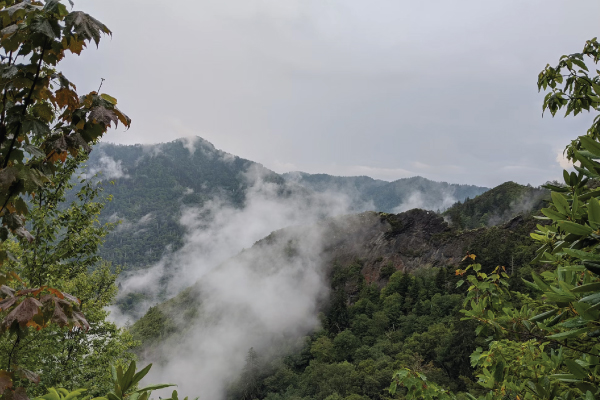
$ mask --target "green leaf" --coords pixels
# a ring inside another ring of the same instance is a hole
[[[521,279],[525,285],[535,290],[542,291],[544,291],[538,287],[538,286],[533,283],[522,278]]]
[[[104,24],[92,17],[90,15],[80,11],[75,11],[68,14],[65,19],[65,31],[70,33],[72,32],[78,35],[78,39],[92,40],[98,45],[101,37],[101,33],[110,34],[112,33]]]
[[[600,292],[598,292],[591,295],[584,297],[578,301],[591,304],[596,304],[600,302]]]
[[[588,218],[589,222],[597,227],[600,226],[600,204],[597,199],[593,198],[588,202]]]
[[[587,332],[587,328],[582,328],[580,329],[567,331],[547,336],[547,338],[556,339],[562,339],[579,336],[584,333]]]
[[[583,293],[596,291],[600,291],[600,282],[594,282],[596,283],[591,283],[579,286],[571,290],[572,293]]]
[[[117,100],[113,97],[107,94],[103,93],[100,96],[107,101],[113,105],[115,105],[117,104]]]
[[[600,168],[600,164],[587,158],[576,150],[574,150],[574,154],[576,159],[581,163],[581,167],[582,167],[594,173],[598,173],[598,168]]]
[[[549,291],[550,289],[549,285],[544,282],[543,280],[537,273],[533,272],[532,273],[532,277],[534,281],[539,288],[540,289],[544,291]]]
[[[41,397],[42,398],[46,400],[60,400],[60,396],[61,397],[56,390],[56,389],[53,388],[49,388],[47,394]]]
[[[576,300],[576,297],[570,293],[565,293],[545,292],[544,295],[547,299],[548,300],[557,303],[568,303]]]
[[[570,176],[568,172],[569,171],[563,170],[563,177],[565,182],[567,186],[573,186],[571,182]]]
[[[71,392],[61,400],[69,400],[76,399],[83,393],[87,391],[86,389],[78,389]]]
[[[552,220],[557,221],[565,220],[569,217],[566,217],[568,216],[548,208],[542,208],[541,211],[544,215],[552,219]]]
[[[566,231],[566,232],[576,234],[574,235],[586,236],[592,233],[594,231],[588,226],[582,225],[569,221],[559,221],[558,223],[560,227]]]
[[[148,373],[152,366],[152,364],[150,364],[135,374],[132,380],[132,386],[134,386]]]
[[[33,157],[44,157],[47,155],[42,150],[35,146],[29,144],[25,144],[23,147],[25,151],[31,155]]]
[[[584,260],[583,263],[586,269],[598,275],[600,275],[600,264],[586,260]]]
[[[570,249],[566,248],[562,250],[567,254],[571,256],[582,260],[599,261],[600,261],[600,254],[591,253],[591,252],[574,249]]]
[[[125,373],[123,378],[123,382],[122,389],[123,393],[126,393],[128,389],[132,386],[132,380],[134,376],[136,369],[136,365],[135,361],[131,361],[129,367]]]
[[[153,385],[145,387],[134,392],[134,393],[139,392],[151,391],[161,389],[163,388],[177,386],[176,384],[155,384],[157,385]]]
[[[598,156],[600,156],[600,143],[596,142],[595,140],[588,136],[580,136],[579,139],[580,142],[583,147],[590,152]]]
[[[600,196],[600,189],[599,189],[587,193],[580,196],[579,198],[581,201],[585,201],[591,198],[596,198]]]
[[[571,359],[565,359],[564,362],[569,371],[579,379],[583,379],[587,378],[587,372],[575,361]]]
[[[504,377],[504,365],[503,361],[499,361],[496,365],[495,367],[493,377],[494,375],[494,380],[497,382],[502,382]]]
[[[558,309],[552,309],[554,310],[547,311],[537,315],[529,319],[529,321],[535,322],[540,321],[542,321],[554,315],[558,312]]]
[[[50,127],[45,123],[39,120],[32,118],[27,118],[23,121],[23,125],[22,125],[24,133],[31,132],[35,136],[42,137],[46,137],[51,134]]]
[[[40,16],[36,16],[33,21],[30,25],[32,32],[38,33],[42,34],[46,36],[51,40],[55,39],[57,36],[57,32],[55,32],[52,26],[48,20]]]
[[[561,194],[556,192],[552,192],[551,195],[553,203],[557,209],[560,213],[568,215],[569,214],[568,209],[569,211],[569,207],[567,199]]]

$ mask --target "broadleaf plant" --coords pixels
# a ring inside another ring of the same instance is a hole
[[[110,127],[116,127],[120,121],[127,128],[132,121],[116,107],[117,101],[111,96],[93,91],[82,95],[77,93],[75,85],[57,68],[60,61],[69,53],[77,55],[92,41],[97,47],[102,36],[112,34],[106,26],[91,16],[81,11],[70,11],[61,0],[5,0],[0,3],[0,290],[1,332],[8,331],[16,337],[13,348],[17,348],[22,337],[30,329],[38,330],[54,325],[84,331],[90,327],[80,308],[80,300],[56,287],[43,283],[21,278],[8,264],[20,262],[9,250],[12,236],[27,242],[34,242],[37,238],[25,226],[32,202],[53,180],[54,176],[68,160],[91,151],[91,145],[97,142]],[[12,384],[20,379],[39,380],[35,375],[13,365],[13,350],[0,371],[0,394],[5,397],[26,398],[23,388]]]
[[[566,157],[574,163],[575,172],[563,171],[564,184],[545,185],[552,191],[549,205],[542,209],[536,231],[530,236],[541,245],[534,261],[541,265],[540,274],[534,272],[529,280],[522,282],[532,291],[531,295],[511,290],[504,267],[497,267],[490,275],[483,273],[480,264],[474,264],[455,272],[466,277],[457,284],[469,283],[463,311],[464,318],[478,321],[477,334],[488,339],[488,349],[480,347],[470,356],[484,394],[477,397],[467,393],[466,398],[493,399],[600,400],[600,189],[600,115],[596,115],[587,133],[574,139],[565,150]],[[600,71],[590,74],[590,65],[598,64],[600,57],[600,45],[595,38],[586,42],[581,53],[562,56],[556,66],[547,66],[538,77],[539,90],[549,90],[542,106],[554,116],[561,110],[567,115],[600,111]],[[411,371],[398,371],[390,388],[392,393],[404,386],[407,399],[428,398],[459,398],[425,382],[425,378]]]

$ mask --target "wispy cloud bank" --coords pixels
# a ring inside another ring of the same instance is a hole
[[[129,176],[124,170],[122,166],[121,160],[116,160],[106,154],[102,154],[98,161],[98,166],[90,169],[89,172],[92,176],[98,174],[101,179],[112,179],[129,178]]]

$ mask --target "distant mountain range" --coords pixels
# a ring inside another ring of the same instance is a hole
[[[295,172],[280,175],[255,162],[235,156],[217,149],[206,140],[196,137],[152,145],[119,145],[102,143],[96,147],[89,157],[87,173],[92,174],[99,173],[102,180],[115,182],[105,185],[105,193],[113,196],[113,200],[107,204],[102,216],[103,221],[123,220],[122,224],[109,236],[102,250],[102,255],[106,260],[125,265],[127,269],[143,268],[159,261],[165,253],[175,251],[183,246],[186,229],[180,222],[185,209],[206,207],[216,201],[233,209],[243,209],[252,194],[260,191],[265,196],[265,185],[281,202],[294,201],[309,209],[315,204],[329,204],[319,216],[325,217],[341,213],[368,211],[399,212],[414,208],[443,210],[455,203],[485,193],[489,188],[467,185],[461,185],[436,182],[420,177],[409,178],[388,182],[367,177],[343,177]],[[285,226],[272,226],[277,230]]]
[[[360,209],[362,205],[370,205],[369,210],[385,212],[389,213],[406,211],[415,208],[421,208],[438,211],[442,211],[459,201],[475,197],[489,190],[489,188],[472,185],[451,184],[444,182],[435,182],[419,176],[401,179],[391,182],[379,180],[364,176],[352,177],[344,177],[321,174],[311,174],[300,172],[289,172],[281,175],[288,181],[294,182],[317,192],[332,192],[345,193],[356,201],[355,206]]]

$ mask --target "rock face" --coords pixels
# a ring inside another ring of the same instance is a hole
[[[478,235],[478,230],[458,233],[451,228],[442,216],[431,211],[416,209],[398,214],[392,214],[369,212],[329,219],[318,224],[322,242],[322,249],[315,250],[320,252],[320,258],[327,268],[335,264],[346,266],[358,262],[362,267],[362,272],[368,283],[375,282],[381,286],[385,283],[381,273],[382,268],[391,266],[404,272],[411,272],[419,268],[444,267],[458,264],[465,255],[470,245]],[[263,251],[267,247],[275,245],[278,237],[285,236],[286,240],[294,242],[307,232],[305,227],[283,229],[258,242],[250,251]]]

